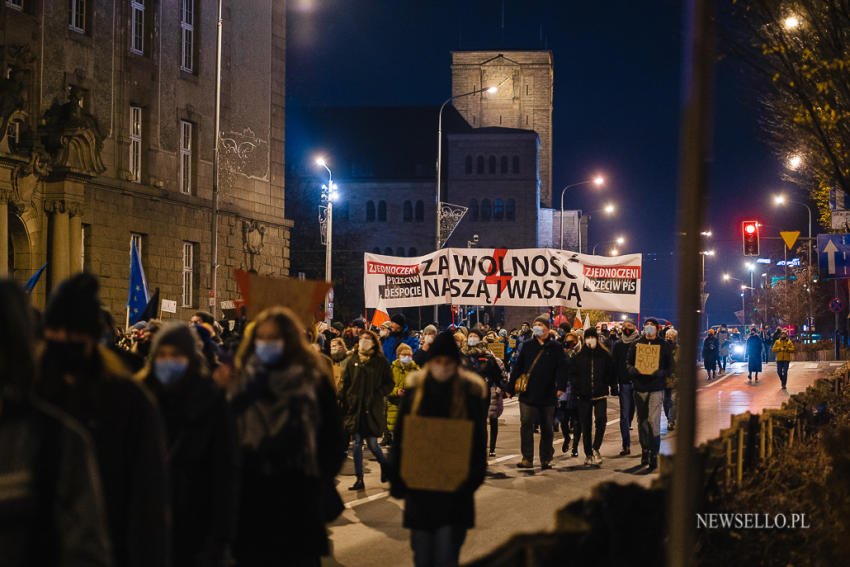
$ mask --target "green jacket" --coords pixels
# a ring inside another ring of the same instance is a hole
[[[350,435],[359,434],[364,437],[377,437],[383,433],[384,398],[393,390],[394,385],[391,368],[385,357],[378,352],[365,362],[360,360],[358,352],[354,352],[343,366],[339,396],[342,406],[344,427]]]
[[[387,431],[394,431],[396,426],[399,409],[399,404],[401,400],[403,390],[405,390],[407,377],[411,372],[419,369],[418,365],[412,362],[405,367],[397,358],[391,365],[393,379],[395,384],[394,388],[387,397]]]

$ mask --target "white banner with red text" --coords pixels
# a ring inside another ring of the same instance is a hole
[[[631,254],[611,257],[586,255],[557,249],[515,249],[449,248],[418,257],[400,257],[366,253],[364,257],[365,307],[385,309],[439,304],[462,305],[526,306],[554,306],[634,313],[640,312],[641,274],[642,254]]]

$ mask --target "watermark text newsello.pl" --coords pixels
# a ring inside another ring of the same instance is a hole
[[[783,514],[751,513],[729,513],[719,512],[717,513],[697,513],[697,529],[764,529],[768,530],[777,529],[807,529],[811,527],[808,516],[802,513]]]

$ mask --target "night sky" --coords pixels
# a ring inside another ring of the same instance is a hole
[[[564,186],[602,172],[609,182],[603,191],[584,188],[567,192],[566,207],[594,211],[613,200],[620,213],[611,221],[598,214],[591,223],[591,244],[623,234],[628,238],[626,252],[654,253],[667,258],[675,251],[675,229],[682,24],[681,3],[672,0],[585,2],[545,0],[428,0],[288,0],[287,105],[383,106],[438,105],[450,94],[450,50],[503,49],[550,49],[554,59],[553,166],[553,196]],[[806,210],[796,205],[786,211],[773,209],[771,195],[780,189],[799,198],[799,191],[781,181],[782,163],[761,140],[753,86],[746,83],[747,75],[732,61],[722,59],[717,66],[714,151],[707,227],[715,233],[710,245],[718,254],[706,262],[711,322],[732,322],[741,302],[736,285],[724,284],[720,275],[726,271],[739,278],[749,280],[741,254],[740,221],[757,217],[771,234],[788,229],[806,231]],[[675,278],[668,263],[657,263],[657,270],[646,262],[642,313],[675,319]],[[774,258],[781,258],[782,246],[775,245]],[[299,140],[288,137],[287,144],[297,145]]]

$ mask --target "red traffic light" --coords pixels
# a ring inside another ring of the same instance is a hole
[[[758,256],[760,247],[757,221],[744,221],[742,224],[743,250],[743,256]]]
[[[745,224],[745,230],[748,234],[752,234],[756,232],[756,228],[755,224],[751,223],[747,223],[749,224]]]

